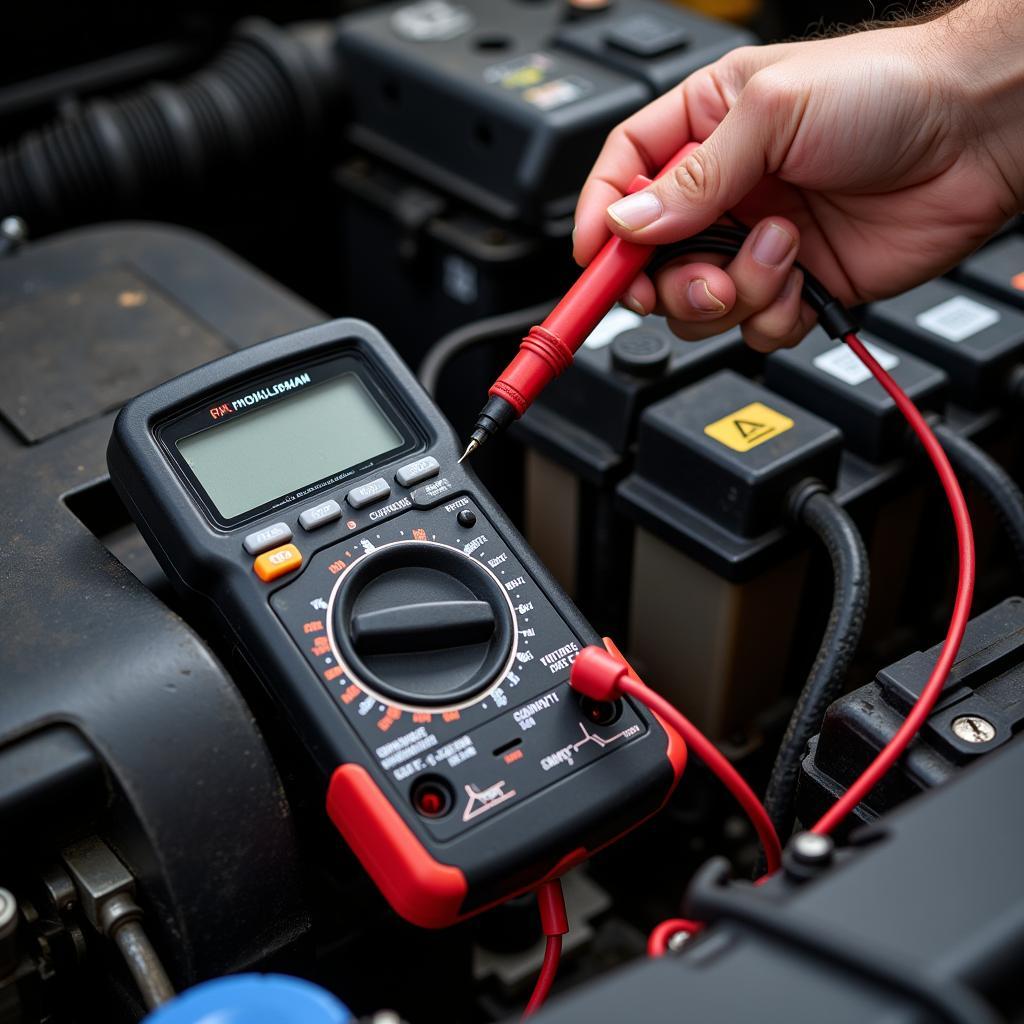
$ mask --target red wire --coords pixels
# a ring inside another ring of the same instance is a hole
[[[942,448],[916,406],[872,356],[855,334],[851,333],[844,338],[847,344],[867,367],[893,400],[918,437],[937,473],[949,503],[955,526],[959,552],[959,575],[954,606],[942,651],[922,692],[894,736],[858,778],[812,828],[815,833],[828,834],[863,800],[898,759],[927,719],[943,689],[956,658],[969,619],[975,576],[975,556],[972,526],[965,500],[953,470]]]
[[[547,936],[543,962],[532,994],[523,1014],[524,1020],[539,1010],[547,998],[554,982],[560,962],[562,943],[562,937],[559,935]]]
[[[556,878],[543,883],[537,891],[538,908],[540,913],[542,929],[547,938],[542,965],[532,994],[523,1014],[524,1020],[537,1011],[547,999],[555,979],[560,962],[562,946],[562,935],[568,931],[568,922],[561,882]]]
[[[758,835],[764,851],[769,873],[776,871],[781,864],[781,846],[773,824],[763,805],[743,778],[725,757],[678,709],[635,677],[626,675],[620,682],[620,689],[651,708],[681,735],[688,748],[694,751],[735,798],[748,816]]]
[[[927,423],[911,400],[872,356],[855,334],[849,333],[844,340],[890,396],[920,441],[935,469],[946,495],[954,522],[958,544],[959,570],[955,602],[942,651],[923,690],[894,736],[846,791],[812,828],[815,833],[826,834],[834,830],[871,791],[903,753],[928,718],[945,685],[956,658],[969,618],[975,578],[975,555],[972,525],[964,496],[948,459]],[[654,708],[675,727],[742,804],[756,826],[756,809],[764,810],[732,767],[705,738],[668,704],[645,687],[628,679],[633,694],[648,703],[647,695],[657,698],[658,706]],[[694,935],[702,927],[700,923],[682,919],[672,919],[659,924],[650,934],[647,953],[653,956],[664,955],[670,936],[682,930]],[[758,832],[765,847],[770,873],[776,870],[778,859],[773,866],[763,832],[759,827]],[[749,797],[740,798],[733,779],[737,778]],[[684,724],[691,727],[685,734],[680,727]],[[723,763],[729,773],[720,771]]]

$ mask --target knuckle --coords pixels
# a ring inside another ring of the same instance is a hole
[[[710,159],[704,147],[700,147],[692,152],[677,165],[672,172],[671,179],[676,195],[689,202],[698,203],[707,200],[713,193],[716,185]]]
[[[757,71],[749,80],[740,98],[760,113],[770,113],[794,105],[796,98],[796,90],[791,79],[773,66]]]

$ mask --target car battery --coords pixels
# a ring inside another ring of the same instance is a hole
[[[945,370],[949,376],[951,398],[969,409],[978,410],[1000,405],[1006,393],[1010,371],[1024,356],[1024,312],[949,280],[936,279],[891,299],[871,304],[866,311],[865,326],[880,337]]]
[[[1013,410],[1023,377],[1021,365],[1024,360],[1024,312],[952,280],[936,279],[897,297],[867,307],[865,324],[887,343],[892,343],[945,370],[949,379],[949,402],[943,415],[949,426],[986,450],[989,455],[1008,468],[1019,465],[1022,448],[1021,418]],[[997,584],[994,577],[1005,571],[996,542],[1000,538],[989,506],[967,492],[973,515],[978,514],[977,533],[980,595],[989,598],[1006,596],[1006,588]],[[924,524],[927,535],[919,538],[913,576],[928,581],[925,592],[944,593],[949,585],[949,559],[937,559],[933,552],[952,543],[947,517],[933,517]],[[919,602],[915,613],[924,614],[927,608]]]
[[[860,823],[869,822],[915,794],[941,784],[978,758],[1010,742],[1024,724],[1024,598],[1014,596],[970,620],[949,682],[914,742],[863,802],[856,807],[844,827],[845,832]],[[803,823],[815,821],[843,792],[894,735],[929,678],[942,645],[917,652],[880,671],[874,681],[832,703],[803,763],[798,794],[798,816]]]
[[[347,14],[337,21],[337,45],[348,87],[347,157],[335,172],[345,284],[341,307],[380,326],[409,364],[416,368],[427,349],[447,332],[478,319],[558,299],[579,271],[570,258],[572,215],[578,193],[608,133],[625,117],[730,49],[756,41],[747,30],[656,0],[622,0],[601,10],[583,11],[560,0],[416,0],[377,5]],[[470,348],[438,388],[437,401],[459,432],[472,428],[479,400],[508,358],[509,349],[494,343]],[[518,488],[518,452],[506,444],[483,453],[475,466],[503,506],[516,518],[512,492]]]
[[[634,526],[634,552],[629,621],[629,650],[643,679],[675,702],[702,730],[719,739],[751,729],[754,716],[779,696],[790,662],[807,568],[806,545],[787,524],[788,496],[794,486],[811,477],[834,488],[843,438],[838,427],[731,370],[723,370],[650,406],[641,417],[635,468],[617,487],[619,507]]]
[[[956,276],[969,286],[994,297],[1007,304],[1024,310],[1024,234],[1010,233],[995,240],[961,263],[956,272]]]
[[[905,593],[912,556],[920,534],[928,493],[918,474],[907,472],[906,456],[911,449],[907,425],[893,401],[846,344],[834,340],[817,327],[798,347],[773,353],[765,361],[764,377],[767,386],[841,428],[845,443],[837,489],[866,540],[873,580],[886,579],[886,586],[872,588],[862,644],[864,650],[877,650],[880,644],[890,642],[904,615],[910,596]],[[943,407],[948,381],[943,371],[866,332],[859,335],[875,358],[920,409],[938,411]]]
[[[516,435],[526,444],[524,513],[525,533],[532,547],[601,633],[625,639],[631,559],[631,530],[614,508],[615,484],[630,470],[639,417],[646,407],[670,393],[724,367],[740,367],[752,361],[754,354],[745,346],[737,329],[696,345],[679,340],[661,317],[644,318],[618,307],[609,313],[577,354],[572,367],[553,381],[516,426]]]
[[[624,118],[692,73],[735,47],[755,41],[747,31],[656,0],[625,0],[598,11],[582,11],[558,0],[460,0],[417,0],[373,6],[340,18],[336,47],[345,66],[351,115],[348,137],[356,147],[383,159],[505,221],[543,225],[571,216],[577,192],[609,131]]]

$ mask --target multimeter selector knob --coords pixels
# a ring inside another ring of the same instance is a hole
[[[434,542],[398,542],[374,550],[356,562],[342,579],[334,602],[333,631],[340,658],[355,676],[384,697],[415,706],[437,707],[463,703],[489,688],[504,669],[513,644],[514,625],[506,597],[497,581],[475,560],[461,552]]]

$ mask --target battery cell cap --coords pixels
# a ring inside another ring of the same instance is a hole
[[[765,382],[770,388],[838,426],[843,433],[847,448],[871,462],[882,462],[899,456],[903,450],[907,427],[894,402],[846,344],[832,339],[820,328],[816,328],[796,348],[774,352],[765,361]],[[920,408],[940,409],[948,381],[943,371],[866,332],[859,335],[874,357]]]
[[[294,544],[287,544],[262,554],[255,559],[253,566],[255,573],[265,582],[270,582],[286,574],[297,570],[302,564],[302,554]]]
[[[329,992],[305,980],[276,974],[243,974],[204,982],[191,988],[145,1017],[143,1024],[268,1024],[346,1024],[353,1019],[349,1010]]]
[[[864,323],[884,344],[892,343],[941,368],[948,374],[951,398],[975,410],[999,403],[1008,369],[1024,357],[1024,313],[995,299],[952,281],[938,278],[896,297],[868,306]]]
[[[842,436],[837,428],[809,411],[731,371],[723,370],[651,406],[642,415],[635,472],[627,481],[627,493],[635,483],[660,492],[672,501],[684,503],[726,530],[743,537],[754,537],[785,522],[785,497],[792,485],[811,476],[832,487],[836,478]]]
[[[1024,234],[1010,234],[994,241],[964,261],[957,270],[957,276],[967,284],[1017,308],[1024,309]]]
[[[514,429],[530,446],[593,483],[607,484],[620,477],[628,461],[642,410],[676,390],[722,368],[746,369],[753,366],[754,354],[744,343],[738,328],[696,345],[679,340],[660,317],[648,317],[642,326],[618,332],[609,343],[598,347],[582,346],[566,373],[552,381]]]
[[[672,354],[672,343],[666,332],[648,328],[639,328],[623,332],[614,338],[611,344],[612,363],[616,369],[643,377],[656,377],[662,374],[667,367]]]

